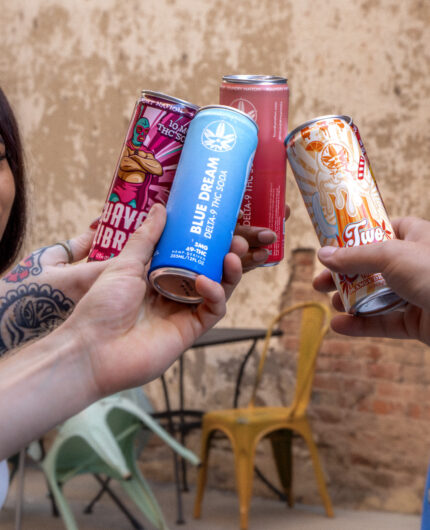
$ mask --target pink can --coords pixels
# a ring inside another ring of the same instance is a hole
[[[270,266],[278,264],[284,256],[285,207],[286,157],[284,142],[288,128],[288,114],[289,90],[286,78],[274,76],[256,75],[228,75],[223,77],[223,81],[220,89],[220,104],[234,107],[244,112],[257,122],[259,128],[258,137],[258,146],[242,203],[243,217],[239,222],[243,225],[263,226],[271,229],[276,233],[277,239],[275,243],[266,247],[270,253],[269,257],[264,266]]]
[[[190,103],[161,93],[143,90],[141,98],[137,101],[102,213],[88,259],[90,261],[102,261],[118,255],[131,235],[145,219],[153,203],[166,204],[187,132],[189,124],[199,107]]]

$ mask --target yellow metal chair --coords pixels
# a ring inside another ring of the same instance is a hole
[[[208,461],[211,438],[215,431],[222,431],[232,442],[235,460],[236,479],[240,509],[240,528],[246,530],[248,525],[248,513],[251,499],[255,452],[257,444],[263,437],[269,437],[279,477],[289,506],[293,507],[292,472],[292,431],[302,435],[310,450],[319,491],[328,517],[333,517],[333,510],[324,479],[323,473],[307,416],[306,411],[310,398],[316,359],[321,343],[328,329],[330,317],[330,311],[325,305],[314,302],[305,302],[285,309],[273,320],[268,329],[258,368],[251,399],[246,408],[223,410],[206,413],[203,417],[201,451],[202,464],[199,471],[194,513],[195,519],[201,516],[201,504],[207,477]],[[256,393],[261,379],[273,329],[278,322],[287,315],[302,310],[295,394],[292,404],[288,407],[255,407]]]

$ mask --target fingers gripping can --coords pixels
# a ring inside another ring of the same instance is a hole
[[[149,272],[149,280],[156,290],[167,297],[180,302],[197,303],[202,300],[195,287],[197,275],[202,274],[217,282],[221,282],[224,257],[228,253],[257,144],[257,124],[245,114],[235,109],[215,105],[200,109],[190,125],[167,205],[167,217],[166,226],[155,250]]]
[[[258,145],[253,165],[242,203],[243,217],[239,220],[239,224],[268,227],[276,233],[277,239],[274,243],[266,247],[271,253],[263,266],[275,265],[283,259],[284,253],[285,205],[286,155],[283,143],[288,131],[288,115],[289,89],[285,78],[276,76],[256,75],[230,75],[224,76],[220,91],[220,103],[234,107],[245,112],[257,122],[259,128],[258,139]]]
[[[145,219],[153,203],[157,202],[166,204],[189,124],[197,111],[198,106],[158,92],[143,91],[141,98],[137,101],[122,149],[89,255],[89,261],[99,261],[108,259],[119,254],[131,233],[135,231]]]
[[[285,140],[288,159],[320,242],[322,246],[328,245],[346,247],[365,245],[392,239],[395,235],[386,211],[370,166],[366,152],[357,127],[349,116],[322,116],[309,121],[292,131]],[[388,287],[381,274],[370,274],[350,276],[333,273],[333,277],[346,311],[358,315],[374,315],[392,311],[405,302]]]

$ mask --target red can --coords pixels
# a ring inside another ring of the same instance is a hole
[[[243,216],[239,223],[245,225],[268,227],[276,233],[277,239],[275,243],[266,247],[270,254],[264,266],[270,266],[278,264],[284,256],[285,207],[286,157],[284,142],[288,128],[288,114],[289,90],[286,78],[276,76],[254,75],[228,75],[223,77],[223,81],[220,89],[220,104],[234,107],[246,113],[257,122],[259,128],[258,137],[258,145],[252,169],[249,177],[242,204]]]
[[[136,230],[145,219],[153,203],[166,204],[188,128],[189,124],[199,107],[188,102],[157,92],[143,91],[141,98],[137,101],[102,213],[88,259],[90,261],[102,261],[118,255],[131,234]]]

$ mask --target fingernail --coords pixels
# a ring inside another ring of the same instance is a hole
[[[146,218],[147,219],[148,219],[154,216],[156,210],[159,206],[159,204],[158,203],[154,203],[150,209]]]
[[[269,250],[267,249],[258,249],[252,253],[252,257],[253,261],[260,262],[266,260],[269,255]]]
[[[242,219],[244,214],[243,210],[241,209],[240,209],[238,217],[238,219]]]
[[[338,247],[330,246],[325,246],[320,249],[318,253],[318,257],[323,260],[328,259],[338,250]]]
[[[96,229],[98,225],[100,218],[100,216],[98,217],[92,221],[90,225],[88,226],[92,229]]]
[[[276,234],[272,231],[268,229],[266,229],[259,232],[258,231],[257,237],[258,241],[264,244],[270,244],[276,241]]]

